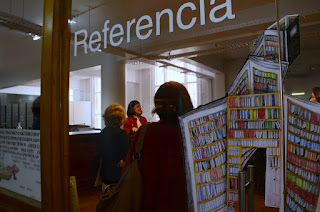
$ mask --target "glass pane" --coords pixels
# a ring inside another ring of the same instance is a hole
[[[305,210],[305,208],[316,211],[320,209],[319,201],[309,202],[308,196],[302,195],[299,190],[304,186],[299,186],[297,191],[293,186],[296,178],[300,182],[307,182],[313,174],[314,168],[304,170],[305,166],[296,162],[302,158],[304,164],[312,164],[316,161],[313,157],[307,156],[308,153],[319,155],[319,149],[314,147],[315,143],[312,137],[315,132],[313,125],[319,124],[311,117],[320,117],[319,105],[320,101],[320,85],[318,80],[320,76],[320,62],[319,64],[320,52],[319,25],[315,19],[319,20],[319,11],[315,12],[314,8],[320,8],[320,2],[315,0],[303,1],[290,1],[279,0],[278,9],[280,16],[279,18],[281,38],[284,47],[282,50],[281,59],[283,64],[288,64],[288,69],[284,71],[285,75],[284,90],[288,96],[295,97],[284,102],[287,106],[284,111],[284,123],[285,129],[284,133],[288,135],[286,142],[288,147],[286,150],[285,177],[284,181],[286,181],[285,194],[282,198],[283,201],[292,202],[306,203],[306,206],[299,204],[294,209],[292,204],[285,205],[285,210]],[[291,148],[302,148],[305,153],[305,155],[295,151]],[[302,169],[302,173],[292,171]],[[315,194],[315,198],[319,198],[319,194]],[[272,29],[278,29],[277,24]],[[294,111],[304,111],[296,114]],[[305,140],[310,145],[304,145]],[[300,122],[304,122],[302,128]],[[303,126],[305,122],[308,126]],[[319,183],[314,184],[318,187]],[[294,106],[295,110],[291,110]],[[303,114],[311,114],[307,116]]]
[[[282,0],[279,3],[279,10],[280,16],[285,22],[286,32],[286,36],[288,44],[287,54],[290,65],[286,75],[286,80],[284,86],[286,93],[291,94],[300,99],[309,100],[312,95],[312,89],[320,86],[318,80],[320,73],[320,66],[318,60],[320,53],[319,49],[320,45],[319,36],[316,35],[318,28],[316,21],[311,17],[315,17],[318,13],[315,14],[312,9],[316,6],[320,6],[320,2],[313,0],[308,1],[308,3],[299,2],[292,2],[292,4],[286,1]],[[292,10],[288,11],[288,5],[292,5]],[[299,21],[295,18],[294,14],[299,15]],[[306,27],[307,25],[311,27]],[[285,17],[286,15],[290,16]]]
[[[159,88],[161,86],[156,86],[155,89],[155,94],[156,92]]]
[[[187,88],[187,89],[189,93],[194,107],[197,107],[198,105],[198,98],[197,87],[197,83],[188,83]]]
[[[101,114],[101,93],[97,93],[99,92],[95,93],[95,114]]]
[[[165,80],[164,81],[165,73],[165,68],[161,68],[156,66],[155,71],[155,85],[158,86],[163,84]]]
[[[69,101],[74,101],[74,90],[73,89],[69,89]]]
[[[41,85],[40,81],[41,75],[41,58],[43,5],[43,1],[33,1],[29,3],[22,1],[16,1],[2,0],[0,3],[0,32],[1,36],[0,43],[0,137],[0,193],[11,197],[15,197],[19,195],[22,201],[29,205],[37,206],[41,205],[41,181],[40,158],[40,103]],[[6,208],[0,207],[0,210],[6,210]],[[0,205],[3,205],[0,199]]]
[[[96,128],[101,128],[101,126],[95,126],[95,114],[101,114],[101,65],[75,70],[70,73],[69,90],[69,102],[70,100],[69,109],[69,117],[69,121],[70,127],[73,132],[81,130],[90,130]]]
[[[101,124],[102,118],[101,114],[97,114],[96,116],[95,114],[95,124],[96,128],[95,126],[96,129],[101,129]]]
[[[188,73],[187,76],[187,80],[188,84],[190,82],[196,82],[197,80],[196,74],[192,73]]]
[[[184,74],[177,71],[172,70],[170,69],[166,69],[167,74],[167,78],[166,81],[175,81],[180,83],[184,83]]]
[[[72,20],[70,20],[72,35],[70,74],[79,70],[94,66],[100,65],[101,90],[96,89],[97,82],[89,88],[85,85],[74,88],[74,100],[85,101],[95,102],[91,111],[82,111],[81,115],[90,112],[93,123],[98,124],[102,117],[98,115],[98,105],[101,104],[101,114],[109,106],[114,103],[118,103],[127,110],[128,102],[138,98],[143,106],[144,115],[148,117],[148,121],[158,121],[159,117],[152,114],[154,93],[164,82],[173,80],[184,84],[188,91],[195,107],[204,102],[209,102],[224,96],[246,61],[254,44],[266,27],[275,20],[275,6],[273,0],[257,1],[252,0],[234,1],[228,0],[220,1],[192,1],[188,2],[180,1],[152,1],[142,0],[141,2],[129,1],[124,5],[122,1],[110,0],[93,1],[87,0],[74,0],[72,7]],[[280,0],[284,6],[285,12],[304,12],[303,16],[310,15],[308,20],[317,20],[319,13],[307,8],[311,7],[296,2],[292,4],[287,0]],[[221,192],[222,207],[226,206],[228,200],[237,200],[238,191],[227,191],[227,184]],[[79,180],[79,188],[87,188],[79,191],[80,200],[84,200],[86,192],[93,185],[84,183],[83,176],[77,176]],[[309,70],[306,75],[312,75],[317,69],[317,61],[313,59],[313,65],[308,69],[300,64],[297,69]],[[86,149],[81,159],[86,163],[95,152]],[[198,85],[199,79],[208,79],[207,85]],[[315,0],[310,0],[316,9],[318,4]],[[88,146],[95,147],[96,142],[88,142]],[[265,193],[261,192],[263,197],[261,202],[265,203]],[[88,75],[93,75],[94,70],[90,70]],[[71,170],[80,164],[71,165]],[[84,207],[85,203],[80,201],[80,206]],[[317,34],[316,30],[307,35]],[[185,74],[189,72],[196,72],[196,74]],[[97,135],[91,133],[92,139]],[[97,100],[100,91],[101,99]],[[105,126],[102,120],[102,131]],[[94,173],[90,178],[95,179]],[[279,207],[278,203],[272,206]]]
[[[98,78],[94,78],[95,82],[94,80],[95,86],[95,92],[101,92],[101,78],[100,77]]]

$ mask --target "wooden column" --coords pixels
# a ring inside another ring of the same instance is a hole
[[[68,104],[69,74],[70,52],[70,32],[68,24],[68,19],[70,19],[71,9],[71,0],[45,0],[44,6],[43,31],[41,73],[41,123],[40,127],[41,131],[40,135],[41,153],[41,171],[42,211],[70,211],[69,166]]]

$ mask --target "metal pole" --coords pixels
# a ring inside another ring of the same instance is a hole
[[[252,165],[248,165],[249,173],[249,178],[250,182],[249,187],[249,212],[254,212],[254,166]]]
[[[246,210],[246,198],[245,194],[246,196],[245,189],[245,171],[240,171],[239,174],[239,212],[245,212]]]
[[[280,77],[281,81],[280,86],[280,94],[281,102],[280,100],[281,112],[281,125],[280,142],[279,146],[281,155],[283,153],[282,152],[286,151],[286,146],[284,138],[284,126],[285,128],[284,119],[284,113],[285,115],[283,103],[284,102],[283,93],[283,82],[284,76],[283,78],[282,61],[282,50],[281,46],[282,40],[281,42],[280,25],[279,21],[280,19],[279,4],[279,0],[275,0],[275,5],[277,21],[278,44],[279,48],[279,55]],[[283,191],[282,198],[281,195],[279,191],[279,196],[281,199],[281,201],[285,199],[285,195],[286,187],[285,188],[286,182],[286,178],[285,171],[283,171],[283,175],[282,178],[284,179],[280,179],[281,183],[283,183],[283,188],[282,186]],[[280,171],[285,169],[286,167],[285,160],[286,162],[285,154],[283,154],[283,156],[282,161],[280,158],[280,163],[279,168],[280,166]],[[285,208],[285,204],[283,204],[283,211]],[[282,145],[281,147],[281,143],[282,141]],[[281,188],[280,185],[279,188]]]

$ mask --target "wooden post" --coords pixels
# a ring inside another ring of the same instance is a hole
[[[71,0],[46,0],[44,3],[44,11],[42,39],[41,83],[41,113],[40,115],[41,123],[40,127],[41,131],[40,135],[41,165],[42,211],[70,211],[70,195],[69,164],[69,148],[68,105],[69,72],[70,54],[70,32],[68,22],[71,12]]]

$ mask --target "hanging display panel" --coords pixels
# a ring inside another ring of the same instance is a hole
[[[286,156],[286,168],[285,205],[286,211],[319,211],[319,198],[320,176],[320,107],[319,103],[315,103],[310,101],[306,101],[287,96],[284,97],[285,118],[285,126]]]
[[[185,163],[188,197],[188,208],[192,211],[216,211],[223,210],[226,206],[226,190],[227,172],[226,168],[227,156],[227,139],[226,141],[227,133],[227,107],[226,98],[222,99],[201,107],[179,118],[182,132],[184,152],[185,156]]]

